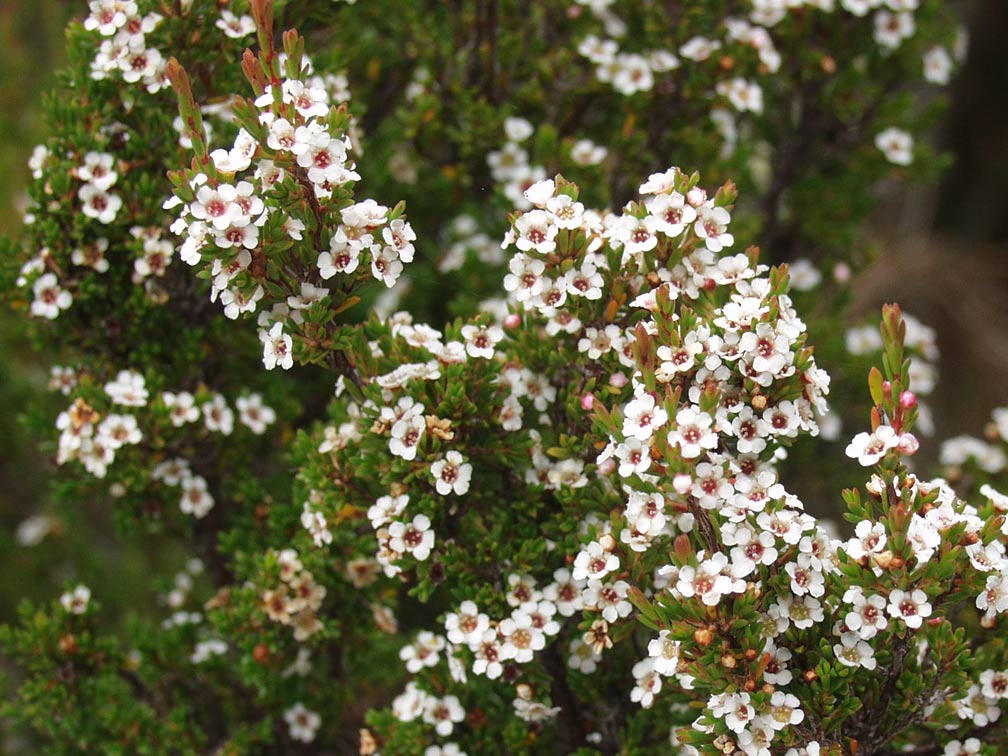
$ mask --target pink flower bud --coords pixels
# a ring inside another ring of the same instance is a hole
[[[887,398],[891,397],[892,389],[892,385],[890,381],[886,380],[882,382],[882,386],[883,395]]]
[[[609,384],[617,388],[621,388],[627,384],[629,380],[625,374],[621,372],[615,372],[609,378]]]
[[[589,392],[581,398],[581,408],[586,411],[590,411],[593,407],[595,402],[595,397],[593,393]]]
[[[610,475],[616,468],[616,462],[611,458],[605,460],[598,465],[597,471],[599,475]]]
[[[507,315],[504,321],[505,328],[510,329],[514,329],[519,327],[520,323],[520,317],[517,313],[512,313]]]
[[[917,400],[916,396],[913,392],[906,390],[901,393],[899,397],[900,405],[905,409],[909,409],[913,407],[917,404]]]
[[[706,191],[699,187],[694,187],[687,192],[686,199],[689,204],[694,207],[698,207],[706,202],[707,198]]]
[[[845,262],[840,262],[835,265],[832,272],[834,280],[838,283],[844,284],[850,281],[852,274],[851,268]]]
[[[907,432],[900,435],[897,448],[900,453],[907,456],[914,454],[919,448],[919,440],[911,433]]]
[[[678,473],[673,480],[673,487],[675,491],[681,495],[684,495],[689,492],[692,486],[692,480],[690,476],[684,473]]]

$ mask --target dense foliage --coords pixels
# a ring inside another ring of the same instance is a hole
[[[961,492],[911,469],[938,355],[930,329],[888,305],[879,328],[844,330],[850,274],[877,253],[862,226],[885,182],[933,177],[943,164],[925,139],[942,101],[919,83],[946,84],[966,45],[947,7],[936,0],[613,2],[602,0],[384,2],[92,0],[86,20],[68,27],[69,66],[44,106],[50,135],[34,152],[26,238],[3,248],[6,297],[26,314],[65,408],[55,417],[29,413],[60,470],[56,496],[63,507],[97,499],[114,511],[123,539],[172,541],[186,552],[170,572],[152,577],[161,616],[108,617],[101,606],[116,584],[74,584],[49,605],[25,605],[0,640],[24,669],[17,697],[4,710],[53,753],[651,754],[995,754],[1004,741],[999,704],[1008,694],[1003,613],[1008,607],[1004,485],[1006,417],[996,410],[988,441],[957,439],[942,451]],[[818,481],[809,509],[788,487],[790,475]],[[830,380],[830,373],[868,375],[868,393]],[[22,533],[24,543],[45,537],[43,519]]]

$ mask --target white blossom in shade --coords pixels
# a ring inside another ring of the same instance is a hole
[[[81,584],[76,586],[73,590],[62,594],[60,598],[60,604],[66,612],[74,614],[84,614],[87,610],[91,596],[91,590],[86,586]]]
[[[725,207],[716,207],[704,204],[699,210],[699,214],[693,226],[694,231],[704,242],[708,250],[712,252],[720,252],[727,247],[731,247],[734,243],[734,236],[726,230],[732,218]]]
[[[125,445],[139,444],[143,436],[137,425],[136,417],[129,415],[109,414],[97,427],[97,437],[105,445],[114,450],[118,449]]]
[[[924,77],[928,82],[940,85],[945,85],[949,83],[954,65],[951,55],[943,46],[933,46],[926,51],[923,57],[923,69]]]
[[[104,390],[114,404],[139,407],[147,405],[148,393],[145,384],[145,379],[140,373],[128,370],[122,370],[117,375],[115,380],[105,384]]]
[[[582,637],[576,637],[571,640],[567,661],[567,666],[584,674],[591,674],[598,668],[598,663],[602,657],[601,651],[596,651],[592,644],[587,642]]]
[[[618,556],[606,550],[599,541],[592,541],[580,550],[575,559],[571,578],[576,581],[585,580],[602,580],[611,572],[619,568],[620,562]]]
[[[628,616],[633,608],[627,597],[630,585],[622,580],[609,583],[602,583],[598,581],[591,581],[583,593],[585,608],[591,611],[600,612],[605,620],[610,623],[614,623],[619,619]]]
[[[440,652],[445,649],[445,639],[441,636],[428,631],[420,631],[413,642],[403,647],[399,653],[400,659],[405,662],[407,671],[415,675],[423,668],[436,666],[440,660]]]
[[[432,745],[427,747],[422,756],[467,756],[466,752],[461,751],[457,743],[450,742],[442,745]]]
[[[469,490],[472,473],[472,465],[466,461],[458,451],[447,451],[444,457],[435,461],[431,466],[431,474],[434,479],[436,489],[439,494],[446,495],[453,493],[460,496],[466,494]]]
[[[559,228],[554,224],[552,214],[544,210],[536,209],[524,213],[515,221],[514,228],[517,235],[514,242],[518,249],[524,252],[534,251],[540,254],[547,254],[554,251],[556,247],[555,239]]]
[[[221,18],[215,22],[215,26],[223,31],[226,36],[233,39],[240,39],[256,32],[256,26],[252,17],[247,15],[237,16],[228,10],[225,9],[221,11]]]
[[[404,511],[409,501],[409,494],[403,494],[395,497],[389,495],[381,497],[368,509],[367,515],[373,528],[377,529],[391,522],[400,514]]]
[[[478,641],[489,627],[489,617],[484,613],[479,612],[478,608],[474,602],[467,600],[460,605],[458,611],[446,615],[445,622],[446,635],[449,642],[459,645],[469,645]]]
[[[294,740],[306,743],[312,742],[321,723],[321,718],[319,714],[306,708],[303,704],[299,702],[284,712],[284,719],[287,723],[290,737]]]
[[[874,39],[881,46],[888,49],[897,49],[905,39],[912,37],[915,32],[915,25],[913,13],[909,12],[901,12],[893,13],[886,10],[879,10],[874,17]]]
[[[121,197],[109,193],[93,184],[85,184],[79,189],[78,196],[82,203],[81,209],[84,215],[104,224],[112,223],[122,205]]]
[[[789,726],[800,724],[805,718],[804,712],[800,707],[800,701],[795,695],[781,691],[775,691],[771,696],[768,706],[768,710],[761,711],[765,719],[774,730],[781,730]]]
[[[653,705],[655,696],[662,690],[662,677],[656,669],[655,660],[649,657],[635,663],[631,670],[635,680],[635,685],[631,690],[630,697],[631,701],[638,703],[644,708],[649,708]]]
[[[214,500],[208,491],[206,480],[200,476],[192,476],[181,479],[182,495],[179,505],[182,512],[193,516],[198,519],[205,517],[214,506]]]
[[[833,646],[834,653],[838,661],[845,666],[854,667],[861,667],[868,670],[874,670],[877,664],[874,654],[874,649],[855,631],[842,634],[840,643]]]
[[[448,695],[442,698],[428,696],[424,702],[423,713],[423,721],[434,726],[437,735],[441,737],[447,737],[453,732],[455,724],[462,722],[465,718],[465,712],[458,698],[453,695]]]
[[[224,396],[218,393],[209,401],[202,403],[201,408],[207,430],[214,432],[219,432],[224,435],[229,435],[233,432],[234,424],[234,413],[227,404]]]
[[[257,435],[262,435],[270,425],[276,421],[276,414],[273,409],[263,404],[262,396],[256,392],[247,396],[239,397],[236,401],[236,406],[239,412],[239,421]]]
[[[393,700],[390,708],[394,716],[401,722],[408,722],[414,720],[422,715],[428,697],[427,693],[418,687],[416,681],[410,681],[403,692]]]
[[[181,481],[191,476],[189,463],[185,459],[179,458],[171,458],[160,463],[153,468],[150,476],[152,481],[160,481],[169,486],[174,486],[179,485]]]
[[[879,522],[875,523],[865,520],[858,523],[855,529],[855,536],[847,541],[845,549],[849,557],[858,561],[872,554],[882,553],[887,542],[884,524]]]
[[[530,608],[536,605],[542,598],[542,593],[536,587],[535,578],[530,575],[522,575],[512,572],[507,579],[508,588],[505,597],[508,605],[515,608]]]
[[[963,741],[957,740],[952,740],[947,743],[942,753],[942,756],[977,756],[980,752],[982,744],[978,738],[973,737]]]
[[[670,676],[676,675],[680,658],[681,644],[669,637],[669,630],[661,630],[658,637],[649,641],[648,650],[649,655],[654,661],[654,669],[659,675]]]
[[[408,461],[415,459],[419,444],[426,429],[426,421],[420,413],[423,409],[423,405],[414,405],[420,408],[417,412],[412,412],[405,415],[393,424],[389,444],[389,449],[392,454]]]
[[[844,617],[844,623],[849,630],[866,640],[870,640],[880,631],[885,629],[888,625],[888,620],[886,614],[886,599],[880,595],[874,594],[866,596],[860,585],[847,589],[843,596],[844,602],[851,605],[851,609]]]
[[[537,297],[542,293],[544,284],[543,276],[545,269],[545,263],[541,260],[534,259],[522,253],[516,253],[510,260],[508,266],[510,271],[504,278],[504,289],[514,293],[515,301],[522,302],[531,300]]]
[[[509,658],[518,663],[526,663],[532,660],[534,652],[544,648],[546,638],[542,630],[534,626],[531,615],[518,608],[510,617],[500,622],[497,632],[500,637],[502,651]]]
[[[61,312],[69,308],[73,301],[72,294],[60,287],[56,275],[52,273],[45,273],[36,280],[33,285],[34,300],[31,305],[31,312],[33,316],[52,320],[58,317]]]
[[[857,459],[862,466],[872,466],[884,457],[888,450],[896,447],[899,442],[898,436],[890,425],[881,425],[872,433],[861,432],[857,434],[846,448],[845,452],[848,457]]]
[[[911,547],[914,556],[919,564],[924,564],[930,559],[941,544],[941,533],[930,520],[915,513],[911,516],[910,524],[907,530],[907,540]]]
[[[620,349],[622,340],[620,327],[613,325],[609,325],[604,328],[586,327],[584,338],[578,339],[578,352],[586,352],[589,360],[597,360],[614,349]]]
[[[890,592],[889,598],[888,611],[893,618],[902,619],[909,628],[916,629],[922,626],[923,619],[931,615],[932,607],[928,601],[926,593],[922,590],[916,589],[909,591],[904,591],[900,589],[895,589]]]
[[[875,140],[875,145],[884,155],[889,162],[902,166],[910,165],[913,161],[913,148],[914,144],[912,136],[907,132],[897,128],[891,127],[877,134]]]
[[[475,674],[484,675],[490,679],[495,679],[501,676],[503,669],[503,662],[509,660],[502,648],[501,641],[495,628],[487,628],[479,638],[469,645],[474,655],[474,660],[472,669]]]
[[[203,663],[215,656],[220,656],[228,652],[228,644],[224,641],[220,639],[209,639],[197,643],[190,657],[190,662],[195,665]]]
[[[465,341],[465,350],[470,357],[491,359],[494,354],[494,346],[504,338],[503,330],[497,326],[487,326],[470,324],[462,327],[461,334]]]
[[[195,399],[191,393],[183,391],[178,393],[170,392],[163,392],[161,398],[163,403],[170,413],[169,417],[173,426],[180,427],[190,422],[196,422],[201,414],[195,404]]]
[[[570,571],[566,568],[558,568],[553,575],[553,582],[543,588],[543,597],[555,604],[559,614],[564,617],[571,617],[583,609],[582,581],[577,581],[572,578]]]
[[[283,334],[283,323],[274,323],[269,331],[259,330],[259,339],[262,343],[262,366],[268,370],[272,370],[278,366],[284,370],[289,370],[294,366],[293,349],[293,342],[288,334]]]
[[[724,721],[726,726],[735,733],[743,732],[756,715],[756,711],[751,702],[751,696],[747,693],[725,693],[711,696],[708,702],[708,707],[714,716]]]
[[[719,435],[712,430],[713,418],[707,414],[691,407],[685,407],[676,413],[676,428],[669,432],[668,437],[669,445],[679,446],[681,456],[686,459],[698,458],[705,450],[712,450],[719,444]]]
[[[1008,671],[988,669],[980,673],[979,681],[983,695],[989,698],[1002,699],[1008,698]]]
[[[679,237],[686,228],[696,220],[697,214],[695,209],[685,202],[685,197],[677,192],[671,191],[667,193],[657,194],[646,201],[645,205],[650,215],[656,219],[654,226],[655,230],[671,238]]]
[[[741,112],[749,111],[758,114],[763,112],[763,94],[762,89],[756,82],[747,80],[741,77],[736,77],[728,81],[719,82],[716,87],[717,94],[727,98],[735,109]]]
[[[623,408],[623,433],[626,438],[645,442],[649,440],[656,429],[661,427],[668,421],[668,416],[664,409],[657,403],[655,398],[651,393],[643,392]]]
[[[423,561],[427,559],[434,545],[435,537],[431,527],[430,519],[425,514],[416,514],[411,522],[395,521],[389,525],[388,530],[390,541],[390,547],[397,552],[410,554],[419,561]]]
[[[681,568],[676,586],[676,590],[686,598],[698,597],[706,606],[716,606],[724,595],[730,592],[732,588],[732,580],[722,572],[728,567],[728,557],[722,553],[716,553],[712,557],[701,562],[696,567],[688,565]]]
[[[324,546],[332,543],[332,534],[328,527],[328,524],[324,514],[312,508],[310,502],[305,502],[301,516],[301,521],[302,525],[309,533],[312,537],[316,547],[321,548]]]

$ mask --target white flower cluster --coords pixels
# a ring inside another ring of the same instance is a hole
[[[276,554],[280,583],[274,588],[270,588],[262,592],[261,597],[262,607],[271,621],[291,627],[295,641],[303,642],[323,628],[316,615],[326,594],[325,586],[315,581],[313,575],[303,567],[297,552],[292,549],[286,549]]]
[[[83,23],[86,30],[98,32],[104,38],[91,65],[91,77],[97,81],[115,76],[130,84],[139,83],[150,93],[154,93],[169,85],[165,72],[166,60],[158,49],[148,46],[146,36],[155,30],[163,18],[160,14],[151,13],[141,17],[135,0],[89,0],[90,13]]]
[[[175,195],[163,204],[166,209],[181,208],[171,230],[185,239],[179,250],[181,258],[193,267],[210,261],[211,301],[219,298],[228,318],[254,312],[266,291],[258,279],[248,277],[254,254],[266,246],[261,230],[272,216],[281,213],[284,236],[294,242],[303,241],[306,221],[287,215],[267,198],[267,191],[284,182],[308,194],[308,202],[317,208],[331,198],[335,189],[347,187],[360,179],[349,154],[352,147],[349,135],[330,132],[330,88],[340,97],[348,96],[341,80],[310,76],[307,81],[287,78],[275,92],[270,85],[255,101],[260,123],[268,129],[264,145],[242,128],[230,149],[214,149],[210,154],[216,173],[231,180],[212,180],[206,173],[197,173],[189,183],[195,198],[187,204]],[[360,266],[369,265],[372,277],[392,288],[403,271],[403,264],[413,261],[415,235],[409,223],[370,198],[339,210],[339,223],[329,238],[328,251],[318,252],[314,270],[302,272],[301,293],[275,304],[270,312],[261,312],[258,319],[265,369],[293,367],[293,339],[284,327],[304,323],[303,310],[327,299],[330,291],[320,284],[338,275],[354,275]],[[326,219],[317,216],[312,223],[322,225]]]

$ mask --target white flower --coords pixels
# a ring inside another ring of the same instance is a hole
[[[91,590],[86,586],[82,584],[75,587],[73,591],[62,594],[60,598],[60,602],[65,611],[75,614],[82,614],[86,612],[91,596]]]
[[[293,342],[291,336],[283,332],[283,325],[280,321],[272,325],[269,331],[260,328],[259,335],[260,339],[263,344],[263,355],[262,359],[265,369],[272,370],[278,366],[285,370],[291,369],[293,365],[292,348]]]
[[[654,433],[655,429],[660,428],[667,422],[668,416],[664,409],[658,405],[654,396],[646,392],[642,392],[639,396],[629,402],[624,408],[623,414],[624,418],[622,430],[624,435],[627,439],[635,439],[642,442],[648,441]]]
[[[494,346],[504,338],[503,330],[497,326],[468,325],[462,326],[461,333],[465,341],[465,350],[470,357],[491,359],[494,354]]]
[[[891,127],[877,134],[875,141],[875,145],[885,156],[887,160],[897,165],[905,166],[911,164],[913,160],[913,138],[909,133],[895,127]]]
[[[933,46],[926,51],[923,57],[923,69],[925,79],[929,82],[940,85],[945,85],[949,83],[953,67],[953,62],[951,56],[947,50],[940,46]]]
[[[453,695],[448,695],[443,698],[437,698],[430,695],[425,701],[423,715],[423,721],[434,726],[437,734],[441,737],[447,737],[453,732],[455,724],[465,720],[465,712],[458,698]]]
[[[847,457],[856,458],[862,466],[872,466],[885,456],[886,452],[898,445],[899,439],[892,427],[887,425],[881,425],[872,433],[861,432],[855,436],[845,450]]]
[[[181,484],[183,492],[180,502],[180,510],[186,514],[190,514],[198,519],[205,517],[214,506],[214,500],[207,490],[207,483],[205,479],[199,476],[193,476],[182,479]]]
[[[308,709],[299,702],[292,707],[286,710],[283,715],[289,729],[289,734],[292,739],[307,743],[312,742],[321,723],[320,715]]]
[[[69,308],[74,300],[70,293],[59,286],[56,275],[52,273],[45,273],[36,280],[33,285],[34,299],[31,305],[31,313],[35,316],[50,319],[54,319],[59,316],[60,312]]]
[[[215,26],[223,31],[226,36],[233,39],[240,39],[256,32],[256,27],[255,23],[251,16],[243,15],[239,17],[225,9],[221,11],[221,18],[215,22]]]
[[[420,562],[427,559],[434,545],[435,539],[430,520],[426,515],[417,514],[410,523],[398,521],[390,523],[388,530],[390,540],[389,544],[392,549],[400,553],[409,553]]]
[[[890,614],[893,618],[903,619],[907,626],[914,629],[921,627],[923,619],[931,615],[932,607],[928,601],[924,590],[916,589],[906,592],[899,589],[895,589],[890,592],[888,609]]]
[[[576,581],[587,580],[601,580],[611,572],[619,568],[620,560],[616,555],[607,551],[599,541],[592,541],[581,549],[574,561],[572,579]]]
[[[717,434],[711,428],[713,420],[710,415],[693,408],[686,407],[677,411],[676,420],[676,428],[668,433],[668,444],[679,446],[682,457],[686,459],[698,458],[704,451],[713,449],[718,446],[719,439]]]
[[[874,650],[858,633],[851,632],[841,635],[841,643],[833,646],[834,653],[838,661],[845,666],[854,667],[862,667],[868,670],[874,670],[877,665],[874,655]]]
[[[437,492],[443,496],[453,492],[460,496],[468,492],[472,473],[472,466],[464,460],[463,456],[457,451],[452,450],[447,452],[444,458],[435,461],[431,466],[431,473],[434,479]]]
[[[211,400],[202,404],[201,408],[207,430],[214,432],[219,432],[225,435],[229,435],[233,432],[234,422],[234,414],[221,394],[215,394]]]
[[[128,370],[122,370],[117,375],[116,380],[105,384],[104,389],[113,403],[128,406],[145,406],[148,398],[148,393],[145,387],[145,379],[140,373]]]
[[[239,420],[257,435],[262,435],[267,427],[275,422],[276,414],[273,409],[263,404],[261,395],[256,393],[247,396],[239,397],[236,401],[236,405],[239,411]]]
[[[706,248],[713,252],[719,252],[734,244],[734,236],[726,230],[731,219],[729,212],[723,207],[715,207],[711,205],[705,205],[700,208],[699,215],[693,226],[695,234],[705,241]]]

